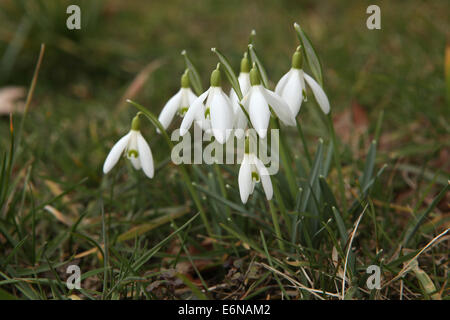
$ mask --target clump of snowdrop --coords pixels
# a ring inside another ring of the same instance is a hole
[[[240,100],[237,95],[233,87],[230,91],[230,98],[232,102],[235,118],[234,124],[234,128],[238,130],[235,131],[237,137],[241,137],[241,135],[247,127],[248,121],[246,116],[240,105]],[[246,52],[241,60],[240,71],[238,78],[239,85],[243,96],[245,96],[249,91],[251,87],[250,76],[250,71],[251,65]]]
[[[184,117],[180,127],[180,135],[182,136],[186,134],[194,121],[206,132],[211,132],[215,138],[220,144],[224,144],[228,139],[232,131],[234,124],[234,114],[232,104],[229,97],[223,92],[221,85],[221,79],[220,64],[218,64],[217,68],[211,73],[210,88],[193,101],[190,107]]]
[[[254,64],[250,72],[250,77],[251,87],[248,92],[243,98],[241,103],[249,115],[251,123],[261,139],[266,137],[270,119],[271,113],[269,105],[275,114],[285,125],[292,126],[296,125],[295,119],[287,103],[278,95],[272,91],[262,86],[258,70]]]
[[[254,153],[249,150],[248,143],[249,141],[247,136],[246,140],[245,151],[239,172],[238,178],[238,182],[241,201],[245,204],[250,196],[254,191],[255,185],[260,182],[261,182],[264,191],[266,196],[267,200],[271,200],[273,196],[273,188],[269,172],[262,162]]]
[[[139,114],[133,118],[130,132],[124,136],[113,146],[104,163],[103,172],[106,174],[116,165],[122,155],[125,155],[130,161],[135,169],[138,170],[142,169],[149,178],[153,178],[154,174],[154,166],[152,153],[150,148],[140,131],[140,125]]]
[[[299,46],[293,55],[292,60],[292,67],[279,81],[274,91],[285,100],[289,106],[292,113],[295,118],[299,112],[303,100],[305,102],[307,98],[305,80],[311,89],[315,97],[318,104],[324,113],[328,114],[330,110],[330,105],[327,97],[321,86],[310,76],[303,71],[303,57]]]
[[[174,117],[177,113],[181,117],[183,117],[191,105],[197,97],[193,92],[190,87],[189,77],[188,74],[189,70],[187,69],[181,78],[181,87],[179,91],[172,97],[168,101],[163,108],[160,114],[158,119],[165,130],[168,128]]]

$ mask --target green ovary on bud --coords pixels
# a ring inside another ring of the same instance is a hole
[[[189,74],[188,76],[189,71],[187,68],[186,70],[182,76],[181,79],[181,87],[184,88],[188,88],[190,87]]]
[[[139,114],[138,114],[133,118],[131,126],[131,130],[139,131],[140,129],[140,123]]]
[[[217,68],[211,73],[211,77],[210,81],[211,87],[220,87],[221,85],[221,73],[219,69],[220,67],[220,62],[217,66]]]
[[[261,80],[259,74],[259,72],[255,65],[254,64],[250,72],[250,81],[252,86],[259,85],[261,84]]]
[[[301,50],[300,51],[301,47],[299,46],[298,46],[295,52],[292,57],[292,68],[298,69],[302,69],[303,63],[303,56]]]
[[[247,56],[247,51],[246,53],[245,51],[244,56],[241,61],[240,70],[241,73],[249,73],[250,71],[250,62]]]

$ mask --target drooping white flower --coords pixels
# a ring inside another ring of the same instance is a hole
[[[163,108],[160,114],[158,119],[161,123],[164,129],[168,128],[174,117],[176,113],[181,117],[183,117],[191,105],[197,97],[193,92],[190,87],[188,73],[187,69],[181,78],[181,87],[179,91],[171,98],[168,101]]]
[[[323,89],[312,77],[305,73],[302,69],[303,58],[299,47],[298,47],[292,58],[292,67],[279,81],[274,91],[286,101],[295,117],[296,117],[301,107],[302,102],[307,100],[305,80],[311,89],[319,106],[325,114],[328,114],[330,110],[330,106],[329,101]]]
[[[211,73],[211,85],[209,89],[194,100],[184,117],[180,127],[180,135],[182,136],[186,134],[194,120],[206,133],[211,131],[215,138],[219,143],[224,144],[228,139],[232,131],[234,122],[234,114],[232,105],[230,99],[223,91],[221,87],[221,77],[218,64],[218,67]]]
[[[240,102],[238,96],[233,88],[231,88],[230,93],[230,97],[232,104],[234,112],[235,119],[234,124],[234,129],[243,129],[235,131],[236,134],[239,138],[239,134],[243,134],[244,131],[247,127],[247,118],[239,104]],[[250,78],[250,63],[247,57],[247,53],[245,53],[243,58],[241,61],[240,73],[238,77],[238,80],[242,95],[245,96],[249,91],[251,87]]]
[[[249,195],[253,193],[256,183],[261,182],[264,191],[266,196],[267,200],[271,200],[273,195],[273,189],[269,173],[267,169],[259,158],[255,154],[246,152],[244,155],[239,172],[238,179],[239,189],[241,200],[244,204],[247,202]]]
[[[242,98],[241,103],[247,112],[248,112],[251,123],[262,140],[266,137],[271,113],[269,107],[270,106],[278,118],[286,125],[291,126],[296,126],[295,119],[287,103],[278,95],[262,86],[258,71],[254,65],[250,73],[251,87],[248,93]]]
[[[113,146],[104,163],[103,170],[104,174],[107,174],[116,164],[119,160],[122,154],[123,154],[129,159],[136,170],[142,169],[149,178],[153,178],[154,174],[154,166],[152,154],[150,147],[143,137],[139,129],[139,118],[138,114],[133,120],[130,132],[124,136]]]

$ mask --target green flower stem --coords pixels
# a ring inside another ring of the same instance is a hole
[[[277,240],[280,250],[284,252],[285,250],[284,244],[282,240],[281,232],[278,220],[277,211],[274,205],[272,200],[269,201],[269,204],[270,210],[274,227],[275,229],[275,233],[277,237]]]
[[[227,199],[227,193],[224,181],[222,175],[220,171],[220,166],[216,163],[214,163],[214,170],[218,180],[220,190],[223,198],[226,199]],[[225,208],[225,212],[227,216],[227,218],[231,218],[231,214],[230,207],[228,206],[224,206]]]
[[[284,201],[280,192],[277,184],[273,182],[272,181],[274,195],[276,200],[282,216],[285,222],[289,232],[290,234],[292,231],[292,219],[288,215]]]
[[[213,237],[212,229],[209,223],[204,209],[202,205],[199,197],[195,189],[192,184],[192,180],[191,180],[187,171],[183,163],[179,165],[179,166],[183,179],[188,189],[199,212],[207,231],[208,235],[211,237]],[[126,100],[131,104],[141,111],[141,113],[147,117],[157,129],[159,129],[166,141],[170,149],[173,149],[173,144],[166,132],[157,118],[149,111],[141,105],[131,100]]]
[[[310,167],[312,166],[312,162],[311,155],[310,155],[306,139],[305,138],[302,127],[298,119],[296,119],[297,129],[302,141],[303,146],[305,155],[306,155],[307,160]]]
[[[287,154],[284,137],[283,132],[280,128],[279,120],[277,118],[276,120],[272,122],[274,123],[274,127],[278,129],[280,134],[280,140],[279,147],[281,160],[283,163],[290,192],[293,199],[295,199],[298,187],[295,181],[295,177],[293,173],[292,168],[289,162],[289,158]]]
[[[333,156],[336,168],[337,168],[338,176],[338,180],[339,184],[338,184],[341,196],[341,203],[343,210],[344,214],[345,213],[347,212],[347,208],[345,194],[345,188],[343,176],[342,171],[341,160],[335,132],[334,126],[332,118],[331,111],[327,116],[327,120],[330,133],[333,145],[334,145],[334,151]]]

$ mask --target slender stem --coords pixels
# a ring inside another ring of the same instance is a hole
[[[341,196],[341,203],[343,210],[343,212],[347,212],[347,209],[345,193],[345,188],[343,176],[342,171],[341,161],[339,149],[337,142],[334,126],[332,118],[331,112],[330,112],[327,117],[329,130],[334,147],[334,154],[333,152],[335,165],[336,166],[338,174],[338,180],[339,184],[338,184]]]
[[[280,134],[279,133],[280,139],[279,147],[280,151],[280,156],[283,163],[290,192],[293,199],[295,199],[298,187],[295,181],[295,176],[292,171],[291,165],[287,154],[286,147],[284,143],[284,136],[279,124],[278,120],[274,121],[275,127],[279,130]]]
[[[296,118],[297,129],[301,138],[304,150],[308,163],[310,167],[312,166],[312,162],[311,155],[310,155],[306,139],[305,138],[302,127],[299,120],[297,119]]]
[[[273,223],[274,225],[275,231],[277,238],[277,240],[280,250],[284,252],[285,250],[284,244],[282,240],[281,232],[278,220],[277,212],[272,200],[268,200]]]
[[[227,193],[224,181],[222,175],[220,171],[220,166],[216,163],[214,163],[214,170],[218,180],[219,187],[221,191],[221,193],[224,199],[227,199]],[[227,217],[230,218],[231,213],[230,208],[229,206],[224,206]]]
[[[184,181],[188,189],[199,212],[208,234],[212,238],[213,236],[212,229],[206,216],[206,213],[202,205],[199,197],[194,187],[187,171],[186,167],[181,163],[178,167],[180,168],[181,174]],[[166,132],[157,118],[149,111],[141,105],[131,100],[126,100],[133,105],[138,109],[146,116],[155,127],[159,129],[161,133],[164,137],[170,149],[173,149],[173,144]]]
[[[40,52],[33,76],[27,96],[25,104],[25,107],[22,119],[20,124],[19,131],[17,139],[17,146],[20,146],[20,142],[22,137],[25,119],[34,94],[35,89],[37,82],[38,77],[45,51],[45,44],[41,44]]]
[[[289,232],[290,234],[292,231],[292,224],[291,217],[289,217],[286,208],[286,206],[283,199],[277,184],[273,182],[272,185],[273,185],[273,189],[274,195],[281,213],[286,224]]]

